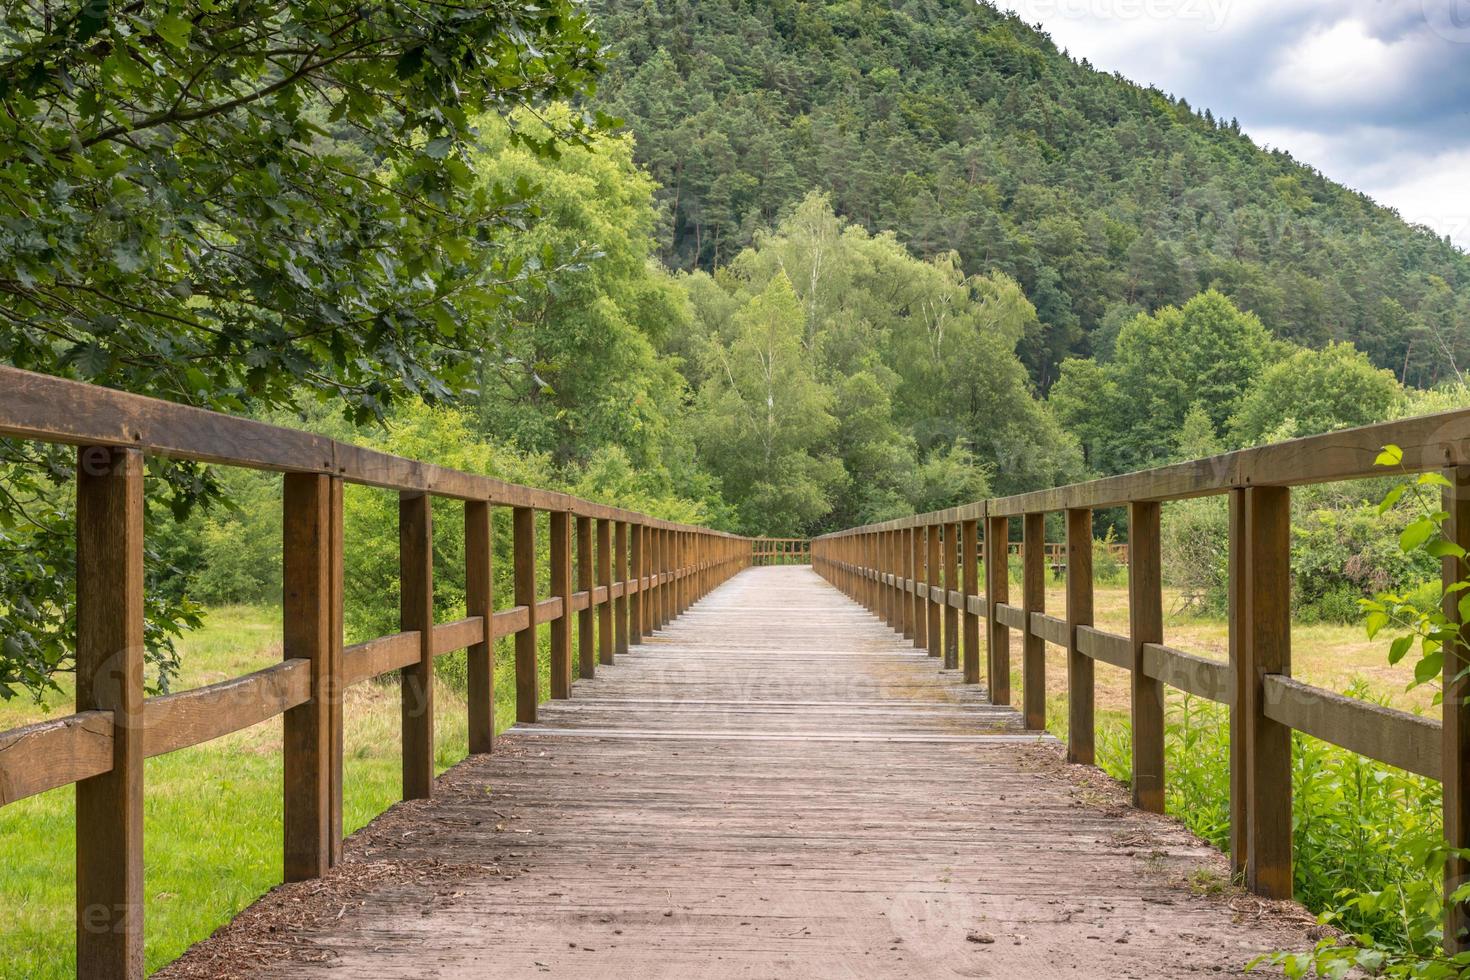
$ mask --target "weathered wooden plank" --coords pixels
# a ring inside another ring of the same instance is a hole
[[[1078,626],[1077,631],[1077,646],[1080,653],[1093,659],[1130,671],[1133,667],[1131,642],[1127,637],[1090,627]]]
[[[508,636],[527,630],[531,628],[530,610],[524,605],[517,605],[507,609],[496,611],[493,618],[495,636]]]
[[[1438,779],[1442,770],[1442,726],[1437,720],[1351,698],[1309,685],[1285,675],[1269,674],[1264,677],[1264,713],[1278,723],[1356,753],[1417,774]]]
[[[350,646],[344,650],[343,685],[349,686],[407,666],[416,661],[420,655],[420,633],[414,629]]]
[[[78,782],[110,771],[113,757],[112,732],[112,715],[110,711],[91,710],[0,732],[0,806],[55,788]]]
[[[76,712],[107,711],[112,716],[111,763],[106,772],[76,783],[76,911],[78,976],[108,980],[139,980],[143,975],[143,798],[145,722],[144,717],[144,462],[139,450],[84,447],[78,452],[76,531]],[[7,406],[25,393],[10,391],[3,403]]]
[[[484,639],[484,620],[479,616],[471,616],[441,624],[436,624],[433,629],[433,655],[437,657],[482,643]]]
[[[145,725],[144,754],[150,758],[193,746],[251,727],[307,703],[311,693],[310,661],[296,657],[241,677],[145,700],[143,713]],[[323,811],[313,817],[311,841],[319,831],[323,836],[323,846],[330,846],[326,828],[329,785],[321,785]],[[320,858],[329,867],[330,859],[312,855],[310,865]],[[323,867],[305,877],[317,877],[327,869]]]
[[[1143,646],[1143,670],[1145,674],[1182,691],[1220,703],[1228,705],[1234,702],[1234,681],[1229,664],[1185,652],[1161,644],[1149,643]]]
[[[1003,626],[1020,630],[1027,630],[1027,613],[1023,608],[1003,602],[997,602],[993,608],[993,619]]]
[[[576,530],[577,562],[577,592],[573,597],[573,607],[578,611],[578,674],[581,679],[595,677],[596,665],[596,649],[594,600],[596,559],[594,547],[594,536],[593,519],[578,516]]]
[[[1046,642],[1066,647],[1070,633],[1068,625],[1065,619],[1039,612],[1032,612],[1029,617],[1030,627],[1028,633],[1039,641]]]

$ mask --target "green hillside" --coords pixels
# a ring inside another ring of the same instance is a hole
[[[1256,147],[1219,105],[1219,115],[1073,60],[1044,34],[984,4],[936,0],[754,3],[737,0],[643,0],[635,4],[600,4],[598,28],[615,52],[598,101],[625,120],[638,141],[638,157],[660,183],[661,250],[669,265],[686,268],[723,266],[810,190],[827,191],[838,214],[873,231],[892,230],[921,257],[955,249],[968,273],[1004,272],[1018,280],[1038,310],[1040,329],[1025,337],[1018,351],[1038,386],[1049,389],[1065,356],[1109,355],[1120,326],[1137,312],[1180,303],[1212,285],[1258,316],[1275,336],[1313,347],[1348,339],[1407,384],[1426,386],[1449,377],[1470,351],[1470,259],[1452,245],[1282,153]]]

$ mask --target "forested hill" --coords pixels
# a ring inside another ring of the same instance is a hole
[[[616,52],[599,101],[629,123],[639,156],[660,183],[663,257],[673,266],[721,266],[810,189],[827,190],[838,213],[875,231],[890,228],[921,257],[956,249],[968,273],[1002,270],[1020,281],[1043,326],[1018,349],[1037,384],[1048,388],[1063,357],[1107,354],[1121,324],[1138,311],[1179,303],[1212,284],[1259,317],[1275,335],[1313,347],[1348,339],[1408,384],[1427,385],[1448,376],[1470,351],[1470,259],[1455,247],[1281,153],[1261,150],[1231,121],[1073,60],[1042,33],[984,4],[951,0],[809,2],[720,0],[602,1],[598,28]]]

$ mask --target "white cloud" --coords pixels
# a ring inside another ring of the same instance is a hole
[[[1195,108],[1210,107],[1218,118],[1236,118],[1258,142],[1288,150],[1302,162],[1470,248],[1470,26],[1470,0],[1158,0],[999,0],[999,5],[1047,31],[1060,47],[1098,67],[1188,99]],[[1465,16],[1448,20],[1435,14],[1444,3],[1463,5]]]
[[[1376,105],[1402,97],[1404,85],[1412,78],[1410,67],[1421,54],[1417,37],[1411,36],[1390,42],[1371,35],[1363,21],[1347,19],[1311,32],[1283,50],[1276,69],[1271,76],[1271,84],[1282,97],[1299,99],[1317,106],[1340,106],[1353,103]]]

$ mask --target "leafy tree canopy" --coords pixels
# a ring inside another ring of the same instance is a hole
[[[497,254],[497,238],[535,217],[531,187],[490,187],[475,181],[467,152],[477,117],[589,93],[602,55],[583,8],[569,0],[530,5],[494,0],[447,5],[426,0],[356,3],[333,0],[144,0],[128,4],[26,0],[6,5],[0,47],[0,347],[13,365],[239,413],[295,404],[305,394],[342,400],[357,420],[375,416],[405,393],[441,399],[472,376],[463,352],[482,344],[487,319],[465,315],[514,300],[534,263]],[[1,443],[0,589],[5,595],[0,695],[38,686],[70,657],[72,555],[69,506],[55,490],[71,473],[67,450]],[[157,662],[169,662],[169,635],[191,622],[193,607],[159,586],[170,578],[161,553],[150,552],[149,646]],[[155,466],[176,517],[219,490],[213,476],[192,466]],[[544,154],[585,138],[597,120],[565,114],[554,129],[516,133],[515,140]]]

